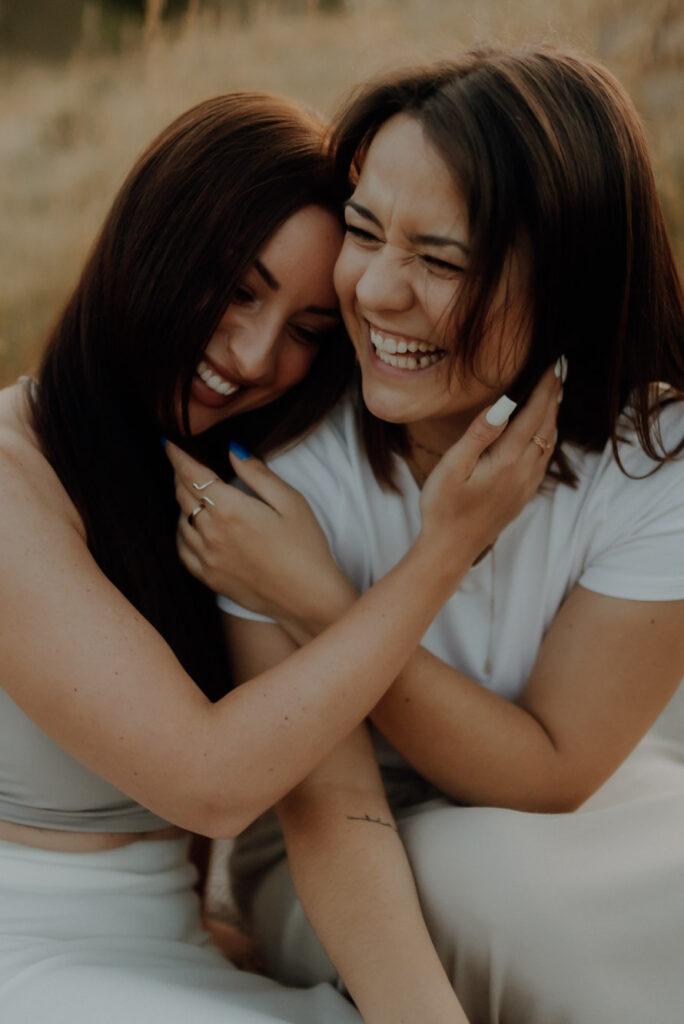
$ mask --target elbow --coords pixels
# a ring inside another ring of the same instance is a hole
[[[517,810],[541,814],[565,814],[572,813],[579,809],[596,790],[597,786],[578,779],[574,778],[566,780],[558,780],[553,786],[546,786],[538,790],[528,792],[525,797],[514,805]]]
[[[212,839],[230,840],[236,838],[257,816],[245,814],[243,809],[236,806],[228,799],[207,799],[206,794],[199,795],[185,794],[186,798],[184,804],[157,811],[162,817],[185,830]]]

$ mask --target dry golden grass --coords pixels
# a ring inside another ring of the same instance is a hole
[[[216,93],[243,88],[261,88],[289,94],[330,113],[342,93],[371,74],[397,63],[440,56],[483,39],[511,43],[546,40],[573,44],[605,61],[630,90],[646,122],[667,215],[681,264],[684,254],[684,12],[676,0],[410,0],[349,0],[346,14],[279,15],[276,4],[259,3],[254,20],[246,26],[208,13],[191,15],[181,29],[148,31],[146,41],[135,37],[119,58],[80,54],[61,68],[0,63],[0,201],[4,241],[0,253],[0,385],[31,365],[46,328],[73,283],[80,264],[122,178],[140,149],[166,122],[193,103]]]

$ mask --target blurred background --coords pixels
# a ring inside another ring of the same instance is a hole
[[[401,62],[436,58],[480,41],[515,43],[541,40],[572,44],[604,61],[628,88],[645,120],[660,192],[681,268],[684,264],[684,0],[114,0],[0,0],[0,207],[2,214],[0,257],[0,386],[32,367],[48,326],[67,294],[119,184],[138,153],[162,126],[191,104],[221,92],[250,87],[290,94],[330,115],[345,92],[368,75]]]

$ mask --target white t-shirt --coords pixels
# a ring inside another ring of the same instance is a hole
[[[620,455],[626,472],[643,479],[632,479],[619,469],[609,443],[602,453],[586,453],[574,448],[565,448],[579,479],[577,488],[547,483],[498,537],[494,551],[473,567],[423,636],[422,645],[449,664],[505,698],[515,701],[527,682],[541,642],[561,604],[576,584],[598,593],[626,599],[669,600],[684,598],[684,459],[665,464],[651,476],[644,476],[654,468],[626,421],[621,426]],[[404,460],[396,458],[400,494],[382,489],[376,480],[363,451],[352,402],[348,396],[303,442],[269,460],[271,468],[306,497],[326,534],[338,566],[360,591],[364,591],[398,562],[416,538],[420,529],[419,490]],[[669,405],[660,416],[663,439],[669,449],[684,437],[684,403]],[[261,618],[221,596],[218,603],[224,610],[240,617]]]

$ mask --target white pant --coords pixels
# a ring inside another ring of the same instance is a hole
[[[397,819],[412,864],[425,916],[437,949],[472,1024],[674,1024],[684,1019],[684,766],[665,743],[644,743],[606,785],[577,813],[544,815],[489,808],[466,808],[434,800]],[[303,984],[335,979],[335,970],[318,943],[297,900],[284,860],[263,878],[253,902],[254,926],[274,976],[285,982]]]
[[[57,853],[0,841],[0,1019],[3,1024],[215,1024],[361,1024],[360,1017],[345,999],[326,985],[307,991],[286,989],[267,979],[233,968],[210,943],[200,924],[197,898],[193,890],[197,874],[187,861],[185,839],[141,841],[113,850],[86,853]]]

